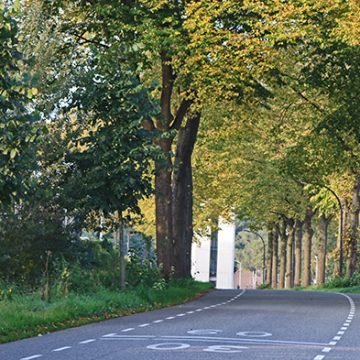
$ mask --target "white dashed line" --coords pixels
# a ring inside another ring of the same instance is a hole
[[[193,311],[188,311],[187,314],[193,314],[195,312]]]
[[[89,340],[80,341],[79,344],[86,344],[91,343],[96,341],[96,339],[87,339]]]
[[[322,351],[323,352],[329,353],[332,349],[333,348],[327,347],[325,348],[323,348]]]
[[[154,324],[159,323],[160,323],[164,321],[165,320],[159,319],[161,320],[154,320],[153,323],[156,323]]]
[[[336,336],[332,338],[334,339],[332,340],[336,340],[337,341],[341,339],[341,336]]]
[[[166,320],[171,320],[175,318],[176,317],[169,316],[171,317],[167,317]]]
[[[145,323],[137,326],[140,327],[142,327],[140,328],[146,327],[150,325],[149,323]]]
[[[187,314],[182,313],[182,314],[175,315],[178,317],[182,317],[186,315]]]
[[[324,359],[325,356],[323,355],[318,355],[313,359],[316,360],[320,360]]]
[[[60,348],[54,349],[53,348],[52,352],[60,352],[71,348],[71,346],[65,346]]]
[[[122,332],[129,332],[135,330],[134,328],[129,328],[122,330]]]
[[[116,336],[116,333],[108,333],[110,334],[106,334],[101,337],[112,337]]]
[[[204,311],[201,309],[198,309],[194,311],[199,312]]]
[[[336,334],[340,335],[344,335],[345,331],[338,331],[338,333]]]
[[[328,343],[330,344],[328,345],[334,346],[338,343],[336,341],[332,341]]]
[[[20,360],[30,360],[42,357],[44,355],[40,354],[35,354],[37,355],[33,355],[28,357],[21,358]]]

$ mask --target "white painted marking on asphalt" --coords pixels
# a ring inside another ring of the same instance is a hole
[[[164,321],[165,320],[159,319],[161,320],[156,320],[152,322],[154,323],[160,323]]]
[[[197,309],[196,312],[200,312],[204,310],[201,309]]]
[[[107,334],[102,336],[103,337],[113,337],[117,335],[116,333],[111,333]]]
[[[28,357],[21,358],[20,360],[30,360],[42,357],[44,355],[40,354],[35,354],[37,355],[33,355]]]
[[[159,344],[155,344],[147,346],[148,349],[155,350],[179,350],[189,348],[190,346],[189,344],[177,343],[167,343],[165,344],[161,343]]]
[[[183,313],[175,315],[178,317],[182,317],[186,315],[185,313]]]
[[[341,327],[340,331],[341,330],[347,330],[349,328],[345,327]]]
[[[175,318],[175,317],[170,316],[170,317],[165,318],[168,320],[171,320]]]
[[[195,312],[193,311],[188,311],[187,314],[193,314]]]
[[[248,331],[250,332],[237,332],[236,335],[244,337],[267,337],[272,336],[272,333],[264,332]]]
[[[341,336],[336,336],[332,338],[334,339],[332,340],[336,340],[337,341],[341,339]]]
[[[239,353],[243,351],[241,350],[248,349],[248,347],[235,345],[214,345],[210,346],[207,346],[209,347],[202,350],[208,352],[227,353]]]
[[[332,341],[328,343],[330,344],[328,345],[334,346],[338,343],[336,341]]]
[[[158,339],[168,340],[172,340],[191,341],[191,340],[198,341],[202,340],[215,342],[222,341],[228,341],[238,343],[261,343],[278,344],[303,345],[308,346],[310,345],[323,347],[329,344],[325,343],[305,342],[290,341],[272,340],[268,340],[256,338],[257,339],[249,338],[238,338],[218,337],[210,336],[212,337],[204,336],[168,336],[162,336]]]
[[[333,349],[331,347],[327,347],[323,349],[322,348],[322,352],[324,352],[328,353]]]
[[[348,327],[351,325],[348,323],[344,323],[343,326]]]
[[[96,339],[87,339],[89,340],[80,341],[79,344],[86,344],[91,343],[96,341]]]
[[[122,330],[122,332],[129,332],[135,330],[134,328],[129,328]]]
[[[313,359],[316,360],[320,360],[324,359],[325,356],[323,355],[318,355]]]
[[[146,327],[150,325],[149,323],[145,323],[137,326],[139,327],[143,328],[141,327]]]
[[[340,335],[344,335],[345,332],[343,331],[338,331],[338,333],[336,334]]]
[[[54,349],[53,348],[52,352],[60,352],[71,348],[71,346],[65,346],[60,348]]]

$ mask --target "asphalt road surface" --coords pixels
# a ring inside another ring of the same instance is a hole
[[[34,359],[47,360],[141,360],[188,360],[234,360],[336,360],[360,360],[360,321],[356,313],[356,307],[360,305],[360,295],[347,295],[310,292],[255,290],[217,290],[195,301],[183,305],[110,320],[11,343],[0,345],[0,360],[30,360]]]

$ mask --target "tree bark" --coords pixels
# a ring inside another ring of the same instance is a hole
[[[171,268],[173,261],[172,230],[172,206],[171,202],[172,198],[171,179],[171,157],[170,153],[171,149],[171,141],[167,139],[162,139],[157,142],[160,146],[164,154],[164,161],[157,161],[155,165],[155,194],[156,216],[156,238],[157,260],[158,264],[162,269],[163,274],[166,279],[169,279],[171,274]]]
[[[317,270],[316,275],[317,273],[316,284],[318,285],[322,285],[325,283],[326,261],[326,249],[328,238],[328,229],[330,221],[331,220],[322,214],[319,218],[318,223],[319,228],[318,247],[318,253]]]
[[[294,280],[294,286],[298,288],[301,284],[301,274],[302,266],[301,268],[302,260],[302,228],[303,224],[300,220],[296,220],[295,223],[295,259]]]
[[[293,276],[293,253],[294,231],[294,225],[295,223],[293,219],[289,219],[287,223],[287,247],[286,251],[287,255],[286,269],[285,280],[285,288],[289,288],[293,287],[292,274]]]
[[[360,201],[360,178],[354,185],[352,189],[352,197],[350,202],[350,206],[347,212],[348,221],[347,223],[346,232],[349,233],[345,235],[347,242],[346,246],[347,250],[346,263],[346,274],[348,277],[352,277],[356,270],[357,266],[357,241],[359,233],[359,223]]]
[[[125,260],[124,243],[124,229],[122,213],[120,210],[117,213],[118,220],[117,229],[118,237],[119,251],[120,273],[119,285],[121,290],[125,289],[126,285],[126,264]]]
[[[268,237],[267,256],[267,264],[266,283],[267,285],[271,285],[272,277],[272,269],[273,249],[273,241],[274,235],[272,229],[268,229]]]
[[[306,287],[311,285],[311,256],[313,231],[312,226],[312,218],[314,214],[312,208],[309,206],[307,207],[304,222],[304,259],[302,279],[302,286]]]
[[[279,231],[280,249],[280,265],[279,274],[278,287],[282,289],[283,287],[284,289],[285,280],[286,260],[286,239],[287,241],[286,234],[286,223],[284,219],[283,221],[279,227]]]
[[[166,280],[170,279],[173,260],[172,231],[172,190],[171,186],[172,170],[171,150],[173,139],[173,135],[167,137],[163,137],[156,139],[155,143],[160,147],[163,153],[163,158],[156,161],[155,166],[155,197],[156,219],[156,237],[157,259],[158,264],[162,269],[163,274]],[[160,100],[161,114],[155,121],[154,125],[158,131],[164,134],[169,131],[173,118],[171,110],[171,102],[175,77],[173,71],[171,63],[171,58],[165,53],[161,53],[162,87]]]
[[[278,232],[275,228],[273,231],[273,242],[272,261],[272,268],[271,287],[273,288],[277,288],[278,262]]]
[[[172,185],[172,191],[173,195],[172,200],[173,224],[174,256],[174,270],[175,268],[174,276],[177,278],[191,276],[191,249],[193,234],[193,216],[192,207],[193,203],[192,182],[192,168],[191,159],[199,127],[200,119],[200,113],[189,116],[185,127],[180,128],[178,138],[175,157],[173,178]]]

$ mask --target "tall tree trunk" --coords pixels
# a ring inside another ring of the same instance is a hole
[[[301,284],[301,274],[302,266],[301,268],[302,260],[302,228],[303,224],[300,220],[296,220],[295,223],[295,259],[294,280],[294,286],[298,288]]]
[[[125,260],[124,241],[124,228],[122,212],[119,210],[117,213],[118,220],[117,229],[118,236],[119,252],[120,272],[120,276],[119,283],[120,289],[125,289],[126,285],[126,264]]]
[[[294,225],[295,223],[293,219],[289,219],[287,223],[287,247],[286,251],[287,255],[286,269],[285,280],[285,287],[290,289],[293,285],[292,277],[293,271],[293,253],[294,231]]]
[[[284,289],[285,280],[286,260],[286,239],[287,241],[286,234],[286,222],[284,219],[279,227],[279,231],[280,249],[280,263],[279,276],[278,287],[282,289],[283,287]]]
[[[317,274],[316,283],[318,285],[323,285],[325,282],[326,260],[326,249],[328,238],[328,230],[330,219],[323,214],[319,217],[318,224],[319,228],[318,247],[318,256],[317,267],[316,276]]]
[[[311,285],[311,256],[313,231],[312,226],[312,218],[314,214],[312,208],[309,206],[307,207],[304,222],[304,259],[302,279],[302,286],[306,287]]]
[[[267,256],[267,266],[266,279],[266,283],[267,285],[271,285],[272,277],[272,270],[273,250],[273,240],[274,236],[272,228],[268,229],[268,237]]]
[[[171,275],[171,269],[173,262],[172,225],[172,190],[171,186],[172,170],[171,150],[173,139],[173,135],[167,137],[163,137],[156,139],[156,143],[161,149],[163,153],[163,158],[155,162],[155,196],[156,218],[156,239],[157,257],[158,265],[162,267],[162,271],[165,278],[169,279]],[[155,121],[154,127],[163,134],[168,132],[173,121],[173,116],[171,110],[173,88],[175,77],[171,63],[171,59],[166,52],[161,52],[162,85],[160,101],[161,114]]]
[[[346,237],[347,239],[346,274],[348,277],[352,277],[352,276],[356,270],[357,264],[357,241],[359,233],[359,223],[360,201],[360,178],[354,185],[352,191],[352,196],[349,207],[347,216],[348,218],[347,226],[346,230],[348,233]]]
[[[199,127],[200,119],[200,113],[197,113],[187,119],[186,127],[180,128],[178,138],[174,166],[172,189],[173,195],[172,201],[173,223],[173,229],[172,233],[174,242],[174,267],[175,271],[174,276],[178,278],[191,276],[191,247],[193,235],[192,190],[192,168],[191,159]]]
[[[171,176],[172,172],[171,167],[171,157],[170,153],[171,149],[171,141],[168,139],[163,139],[158,141],[164,153],[165,161],[157,161],[155,165],[155,194],[156,216],[156,239],[157,257],[158,265],[162,268],[163,274],[166,279],[169,279],[171,274],[171,267],[173,263],[172,223],[172,199]]]
[[[279,238],[278,232],[275,228],[273,231],[273,242],[272,261],[272,270],[271,287],[273,288],[277,288],[278,265],[278,236]]]

